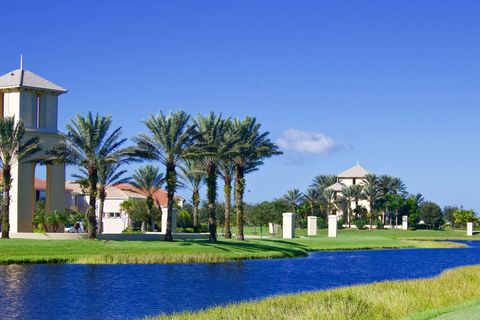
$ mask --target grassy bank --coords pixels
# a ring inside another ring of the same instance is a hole
[[[185,313],[167,317],[160,317],[156,319],[240,319],[341,319],[400,319],[421,320],[432,319],[463,319],[473,311],[478,310],[478,306],[473,303],[455,310],[455,306],[461,305],[468,301],[475,301],[480,299],[480,265],[449,270],[435,278],[419,280],[377,283],[368,285],[354,286],[331,290],[274,297],[254,302],[236,304],[209,309],[198,313]]]
[[[13,239],[0,241],[0,263],[4,264],[13,263],[85,263],[89,264],[132,263],[178,263],[201,262],[219,262],[231,260],[266,258],[296,257],[308,255],[308,251],[396,248],[435,247],[457,247],[462,245],[452,243],[425,241],[435,239],[440,240],[465,238],[462,232],[419,231],[357,230],[341,230],[338,238],[328,238],[325,231],[321,231],[319,236],[315,237],[286,240],[276,238],[259,240],[258,239],[241,242],[234,240],[222,240],[215,244],[211,244],[206,240],[183,240],[170,243],[159,241],[101,241],[79,240],[31,240]],[[474,239],[480,239],[480,235],[476,235]]]

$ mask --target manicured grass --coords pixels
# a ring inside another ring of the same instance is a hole
[[[156,319],[254,319],[258,320],[267,319],[358,319],[433,319],[455,306],[461,305],[468,301],[474,301],[480,299],[480,265],[449,270],[434,278],[428,279],[406,281],[388,282],[348,287],[330,290],[273,297],[258,301],[234,304],[223,307],[218,307],[195,313],[184,313]],[[475,316],[479,315],[480,307],[471,305],[439,319],[479,319],[477,318],[467,318],[473,311]]]
[[[100,264],[135,263],[179,263],[202,262],[218,262],[230,260],[265,258],[298,257],[307,255],[309,251],[393,248],[438,247],[458,247],[463,245],[445,242],[416,241],[432,239],[465,239],[464,233],[451,231],[446,232],[432,231],[346,230],[340,230],[338,238],[327,238],[325,230],[321,230],[319,236],[315,237],[287,240],[275,238],[271,239],[239,241],[233,240],[221,240],[213,245],[206,240],[181,240],[170,243],[161,241],[102,241],[80,240],[31,240],[13,239],[0,241],[0,263],[77,263]],[[474,239],[480,239],[480,235],[476,235]]]

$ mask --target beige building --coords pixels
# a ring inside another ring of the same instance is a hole
[[[62,140],[57,128],[58,108],[58,97],[68,91],[65,89],[39,76],[28,70],[24,70],[21,65],[20,69],[14,70],[0,77],[0,117],[14,117],[18,121],[23,121],[26,130],[25,139],[32,137],[39,137],[43,143],[41,152],[35,155],[35,158],[25,160],[15,164],[12,168],[12,177],[13,181],[11,193],[11,203],[9,212],[11,233],[32,232],[32,222],[36,195],[34,184],[36,161],[45,155],[45,151]],[[63,210],[65,206],[65,198],[57,195],[65,193],[65,165],[47,165],[46,172],[45,200],[47,210]],[[59,232],[63,232],[63,228],[59,228]]]
[[[358,164],[342,172],[337,175],[337,182],[328,188],[335,191],[335,200],[337,201],[341,200],[342,196],[342,192],[343,188],[353,185],[364,185],[366,175],[371,173],[359,164]],[[356,202],[352,200],[351,205],[353,209],[359,206],[364,206],[369,212],[370,208],[368,201],[360,199]],[[336,203],[335,205],[337,209],[337,217],[339,218],[343,217],[345,213],[340,206]]]

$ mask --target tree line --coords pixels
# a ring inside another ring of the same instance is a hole
[[[35,160],[47,164],[65,164],[77,167],[80,173],[75,176],[88,198],[87,223],[88,237],[93,240],[102,229],[103,206],[106,196],[106,189],[108,185],[129,181],[146,195],[147,216],[141,229],[146,230],[148,224],[153,227],[153,195],[164,183],[167,194],[167,222],[164,240],[172,242],[172,216],[177,188],[182,186],[179,175],[184,177],[184,181],[190,185],[194,210],[194,225],[199,226],[199,190],[204,181],[207,188],[208,223],[209,239],[213,242],[217,242],[217,184],[219,176],[224,181],[225,218],[225,237],[232,238],[230,219],[232,196],[232,183],[235,213],[237,220],[237,240],[244,240],[244,193],[247,174],[257,170],[267,158],[281,154],[280,149],[269,139],[269,132],[262,131],[261,124],[254,118],[235,119],[212,113],[193,118],[182,110],[175,113],[151,115],[144,122],[147,132],[132,138],[133,145],[127,146],[128,138],[123,138],[122,127],[112,128],[112,117],[89,113],[85,116],[77,115],[68,123],[61,143],[46,151],[46,156]],[[0,154],[2,169],[2,186],[3,190],[2,213],[2,238],[8,238],[11,177],[11,169],[18,161],[27,161],[41,150],[42,142],[36,137],[25,140],[25,129],[23,123],[11,118],[2,118],[0,122]],[[124,178],[126,171],[121,166],[140,161],[150,161],[164,167],[163,172],[155,165],[147,165],[136,170],[132,178]],[[98,223],[95,215],[97,199],[99,199],[99,216]]]
[[[297,189],[290,189],[281,199],[289,206],[292,211],[301,214],[301,219],[306,220],[308,215],[320,216],[325,222],[328,214],[336,214],[339,210],[344,213],[340,224],[346,223],[350,228],[352,223],[359,227],[363,227],[368,224],[372,229],[374,225],[381,227],[387,225],[398,227],[401,216],[408,216],[410,226],[414,228],[424,228],[439,229],[447,223],[452,227],[463,225],[467,222],[473,222],[477,220],[474,210],[464,210],[463,207],[447,206],[442,209],[434,202],[425,200],[421,194],[410,194],[401,178],[384,175],[367,174],[361,183],[347,186],[343,186],[341,190],[335,190],[329,187],[337,183],[337,177],[333,175],[320,175],[315,177],[308,189],[304,193]],[[359,200],[365,200],[369,205],[368,209],[360,204]]]

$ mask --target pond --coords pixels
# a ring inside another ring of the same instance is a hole
[[[304,258],[266,260],[254,260],[224,263],[169,265],[79,265],[49,264],[0,266],[0,307],[3,319],[132,319],[184,310],[197,310],[220,304],[261,298],[273,295],[332,288],[342,286],[400,279],[409,279],[434,276],[449,268],[480,263],[480,242],[465,242],[471,247],[464,249],[425,249],[371,250],[316,252]]]

